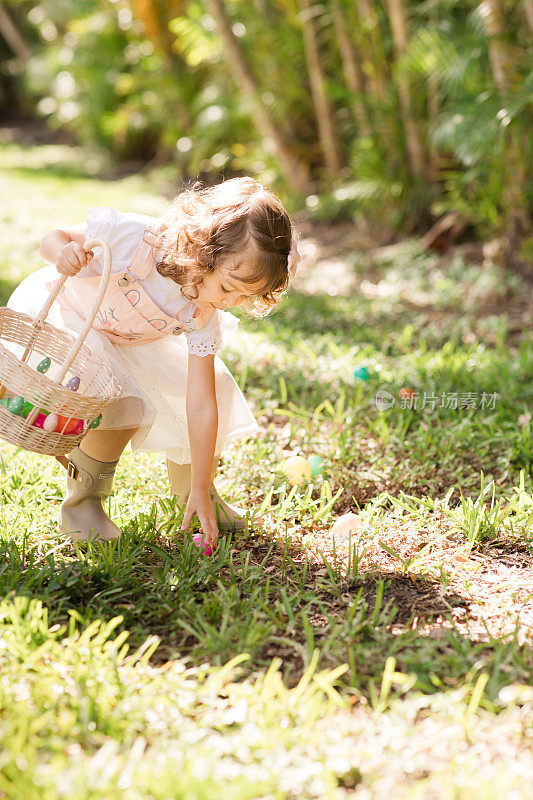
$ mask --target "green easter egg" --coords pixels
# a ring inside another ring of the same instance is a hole
[[[51,364],[51,360],[48,356],[44,358],[38,363],[38,364],[36,368],[38,372],[43,373],[47,372]]]
[[[10,412],[17,415],[23,415],[24,398],[20,396],[16,396],[11,398],[8,404],[8,408]]]
[[[100,424],[101,423],[102,415],[100,414],[90,423],[89,428],[89,429],[93,429],[97,428]]]
[[[20,414],[22,417],[27,418],[29,414],[33,409],[34,405],[28,401],[24,401]]]
[[[354,377],[355,378],[366,382],[367,381],[369,380],[369,372],[367,368],[363,366],[362,367],[356,368],[353,373]]]
[[[312,455],[307,458],[307,460],[311,468],[311,473],[312,477],[316,476],[321,472],[323,463],[324,463],[323,459],[316,455]]]

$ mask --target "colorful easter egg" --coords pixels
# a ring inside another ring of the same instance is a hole
[[[200,529],[200,532],[192,536],[192,540],[196,547],[202,547],[203,553],[208,556],[212,554],[212,550],[211,545],[202,543],[203,535],[202,529]]]
[[[31,421],[32,426],[43,429],[44,423],[48,415],[45,411],[41,409],[37,414],[35,418]],[[28,401],[24,401],[20,414],[23,418],[27,419],[35,408],[33,404]]]
[[[347,513],[337,519],[330,530],[330,535],[334,538],[337,536],[342,537],[340,536],[348,537],[350,534],[355,535],[361,533],[363,529],[363,522],[357,514],[351,513]]]
[[[76,430],[79,426],[79,423],[84,421],[77,418],[69,418],[58,414],[58,424],[56,428],[56,431],[64,435],[73,435]]]
[[[58,416],[53,413],[48,415],[43,423],[42,429],[48,432],[52,432],[56,430],[58,423]]]
[[[41,360],[38,364],[36,368],[37,371],[44,374],[49,368],[51,364],[51,359],[47,356]]]
[[[23,407],[22,408],[21,415],[25,418],[27,418],[33,410],[35,405],[28,401],[24,401]],[[41,409],[40,412],[46,416],[47,412]]]
[[[402,387],[399,392],[398,394],[399,398],[407,399],[411,400],[414,399],[416,393],[413,389],[406,387]]]
[[[21,415],[25,418],[27,418],[30,413],[34,408],[34,405],[28,401],[24,401],[21,411]]]
[[[18,415],[22,415],[22,412],[24,404],[24,398],[21,396],[15,396],[9,400],[8,407],[9,411],[14,414]]]
[[[369,372],[367,368],[362,366],[355,369],[353,373],[354,378],[365,382],[369,380]]]
[[[81,419],[79,419],[76,426],[72,432],[72,435],[78,435],[83,432],[84,428],[84,421]]]
[[[1,400],[4,396],[6,392],[6,387],[1,384],[0,385],[0,398]]]
[[[37,416],[33,422],[32,421],[32,426],[37,428],[44,429],[44,424],[46,420],[48,415],[41,412],[40,411],[37,415]]]
[[[313,477],[320,473],[322,468],[323,463],[323,459],[317,455],[313,454],[307,458],[307,460],[311,468],[311,476]]]
[[[303,456],[291,456],[284,461],[281,467],[281,471],[285,474],[292,486],[307,482],[311,477],[311,467],[308,461]]]
[[[80,383],[80,379],[78,376],[74,376],[66,383],[66,388],[75,392],[78,390]]]
[[[102,419],[102,415],[100,413],[89,425],[89,429],[96,429],[100,424]]]

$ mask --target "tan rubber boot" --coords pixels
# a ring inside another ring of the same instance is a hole
[[[86,542],[90,533],[93,539],[108,540],[120,538],[122,532],[110,519],[104,511],[101,502],[110,496],[117,461],[109,462],[101,462],[90,457],[77,447],[68,456],[67,494],[61,508],[60,532],[67,534],[75,541]]]
[[[241,531],[247,529],[246,510],[227,504],[218,494],[213,482],[217,472],[220,458],[216,457],[213,462],[211,477],[212,481],[209,488],[213,509],[218,526],[220,531]],[[180,464],[167,460],[167,470],[172,494],[178,496],[178,504],[184,508],[189,496],[192,476],[190,463]]]

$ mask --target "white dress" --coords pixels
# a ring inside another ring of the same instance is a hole
[[[138,428],[131,441],[132,450],[163,452],[169,460],[179,463],[190,463],[191,459],[186,410],[188,353],[204,356],[215,353],[215,385],[218,410],[218,430],[214,455],[219,456],[226,444],[257,434],[259,427],[239,387],[224,362],[216,353],[227,343],[240,322],[231,312],[216,309],[207,324],[198,331],[193,316],[195,305],[182,296],[179,284],[161,275],[154,269],[143,282],[143,287],[152,300],[167,314],[183,321],[192,329],[180,335],[170,335],[151,342],[130,347],[115,345],[102,333],[91,329],[85,341],[92,350],[110,365],[122,387],[122,397],[104,410],[99,430]],[[86,239],[102,238],[110,245],[113,272],[123,271],[130,263],[147,227],[157,222],[155,218],[144,215],[120,212],[110,208],[91,208],[87,215]],[[31,274],[16,288],[8,302],[8,307],[34,316],[38,314],[48,295],[46,284],[59,278],[55,265],[42,268]],[[84,322],[74,311],[62,308],[55,302],[46,320],[55,326],[77,334]],[[101,274],[101,264],[95,256],[79,274],[87,277]]]

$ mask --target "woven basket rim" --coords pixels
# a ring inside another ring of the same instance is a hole
[[[19,358],[2,344],[2,339],[21,345],[23,344],[15,338],[3,336],[0,327],[0,384],[4,377],[3,362],[10,366],[12,370],[21,372],[26,378],[36,382],[37,386],[41,386],[43,390],[66,390],[66,386],[55,381],[46,374],[38,372],[26,363],[22,362]],[[77,396],[97,402],[104,400],[111,402],[119,397],[121,392],[120,385],[110,366],[91,351],[84,342],[80,349],[80,353],[91,364],[104,372],[104,379],[108,383],[105,394],[97,395],[84,392]],[[75,342],[77,337],[71,333],[57,328],[49,323],[43,322],[37,331],[42,330],[57,337],[67,345]],[[22,312],[18,312],[6,307],[0,307],[0,317],[8,310],[10,316],[21,319],[26,322],[33,323],[33,317]],[[13,378],[13,371],[8,378]]]

